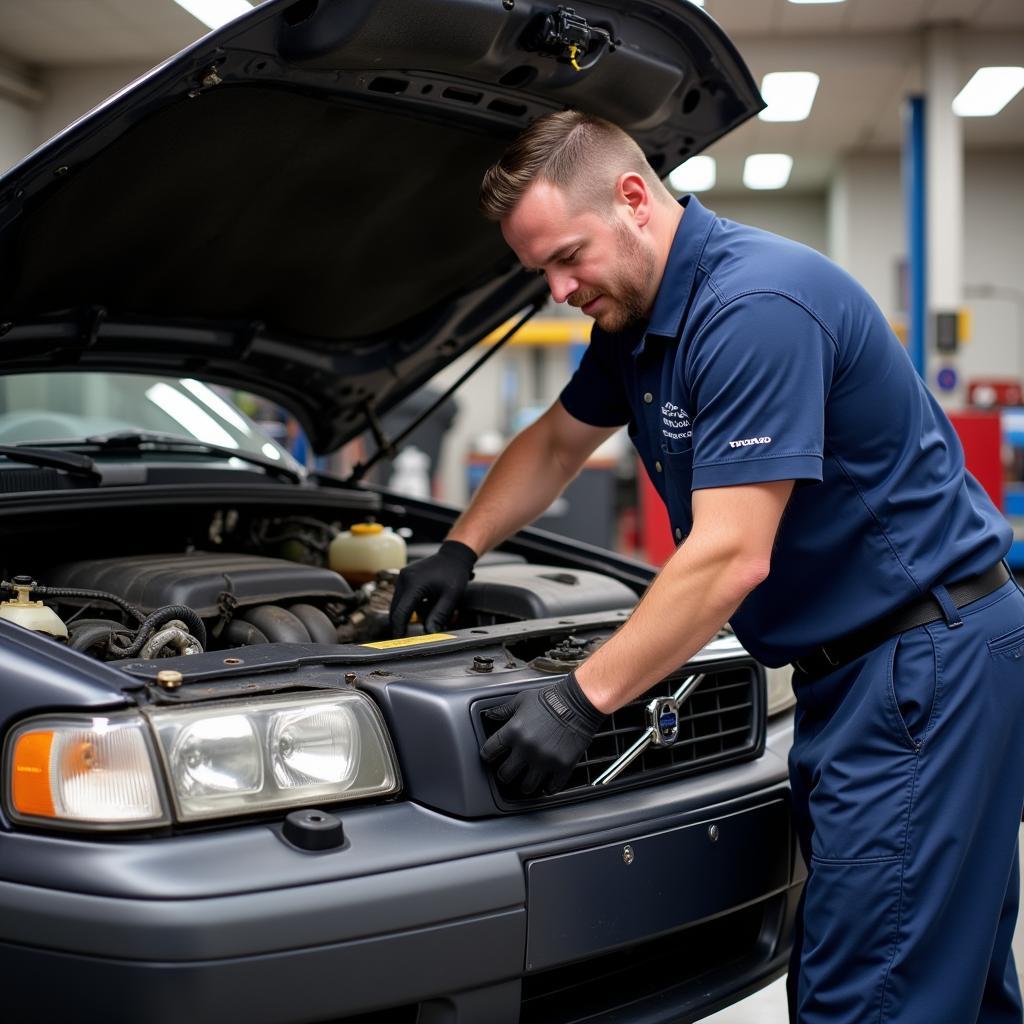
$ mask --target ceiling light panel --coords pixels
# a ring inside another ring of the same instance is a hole
[[[1003,67],[992,66],[979,68],[952,102],[952,109],[955,114],[962,117],[992,116],[1000,112],[1024,86],[1024,67],[1014,66]]]
[[[780,153],[763,153],[749,155],[744,163],[743,184],[748,188],[758,190],[781,189],[788,183],[793,164],[792,156]]]
[[[790,3],[802,5],[813,5],[832,4],[844,2],[846,0],[789,0]]]
[[[706,155],[699,155],[691,158],[673,170],[669,175],[669,184],[677,192],[682,193],[712,190],[716,182],[716,162],[714,158]]]
[[[211,29],[216,29],[251,10],[253,6],[246,0],[175,0],[176,3]]]
[[[758,116],[762,121],[781,122],[792,122],[804,120],[809,116],[820,81],[819,76],[815,72],[797,71],[795,72],[773,72],[765,75],[761,84],[761,94],[767,104],[766,109],[760,112]]]

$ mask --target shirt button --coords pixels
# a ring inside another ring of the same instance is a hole
[[[643,399],[645,403],[649,404],[653,402],[653,394],[650,392],[644,392]]]
[[[662,471],[662,464],[660,461],[656,461],[655,466],[656,472],[661,473]]]
[[[676,527],[674,531],[674,536],[677,541],[681,541],[683,537],[683,532],[680,527]]]

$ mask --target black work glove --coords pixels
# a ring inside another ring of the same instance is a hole
[[[469,546],[457,541],[445,540],[435,554],[415,561],[402,570],[398,578],[390,611],[390,628],[392,637],[404,637],[412,612],[418,611],[428,634],[445,628],[472,575],[472,571],[478,556]]]
[[[505,724],[483,744],[480,752],[483,759],[497,768],[496,776],[502,783],[511,783],[526,770],[520,786],[523,795],[530,795],[540,787],[547,794],[555,793],[566,785],[573,769],[606,717],[592,705],[576,681],[575,673],[571,673],[562,680],[541,690],[535,689],[521,692],[509,702],[484,712],[485,717]]]

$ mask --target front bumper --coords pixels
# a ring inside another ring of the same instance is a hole
[[[777,975],[783,969],[802,871],[791,836],[784,758],[790,731],[771,728],[766,754],[755,762],[579,805],[467,823],[409,802],[344,810],[345,847],[315,854],[296,850],[273,825],[252,825],[154,840],[100,842],[16,833],[0,835],[0,965],[5,1013],[109,1021],[270,1022],[333,1021],[371,1011],[399,1007],[437,1022],[608,1021],[628,1001],[631,1021],[694,1020]],[[638,967],[629,985],[606,986],[608,997],[585,1002],[564,996],[592,963],[600,968],[579,989],[593,997],[611,964],[636,963],[636,951],[661,936],[711,935],[717,936],[709,956],[682,959],[671,978],[649,978]]]

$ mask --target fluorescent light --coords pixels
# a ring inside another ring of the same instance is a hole
[[[147,398],[184,428],[193,437],[201,441],[233,449],[239,449],[239,443],[208,413],[185,394],[162,382],[156,382],[145,393]]]
[[[251,429],[239,412],[203,383],[193,379],[181,379],[181,386],[202,402],[210,409],[246,436],[251,435]]]
[[[789,154],[775,153],[764,153],[748,155],[744,165],[743,182],[746,187],[753,189],[779,189],[784,187],[788,182],[793,164],[793,159]]]
[[[174,0],[186,11],[212,29],[218,28],[252,9],[252,5],[246,0]]]
[[[681,193],[703,191],[713,188],[716,181],[716,162],[714,158],[706,155],[700,155],[691,158],[674,169],[669,175],[669,184],[676,191]]]
[[[812,4],[830,4],[844,2],[844,0],[789,0],[790,3],[807,5]]]
[[[761,120],[776,122],[802,121],[809,116],[820,80],[819,76],[812,72],[773,72],[765,75],[761,84],[761,94],[767,104],[766,109],[760,112],[758,116]]]
[[[992,66],[979,68],[952,102],[952,109],[955,114],[962,117],[983,116],[993,116],[1003,109],[1007,104],[1024,86],[1024,67],[1001,67]]]

